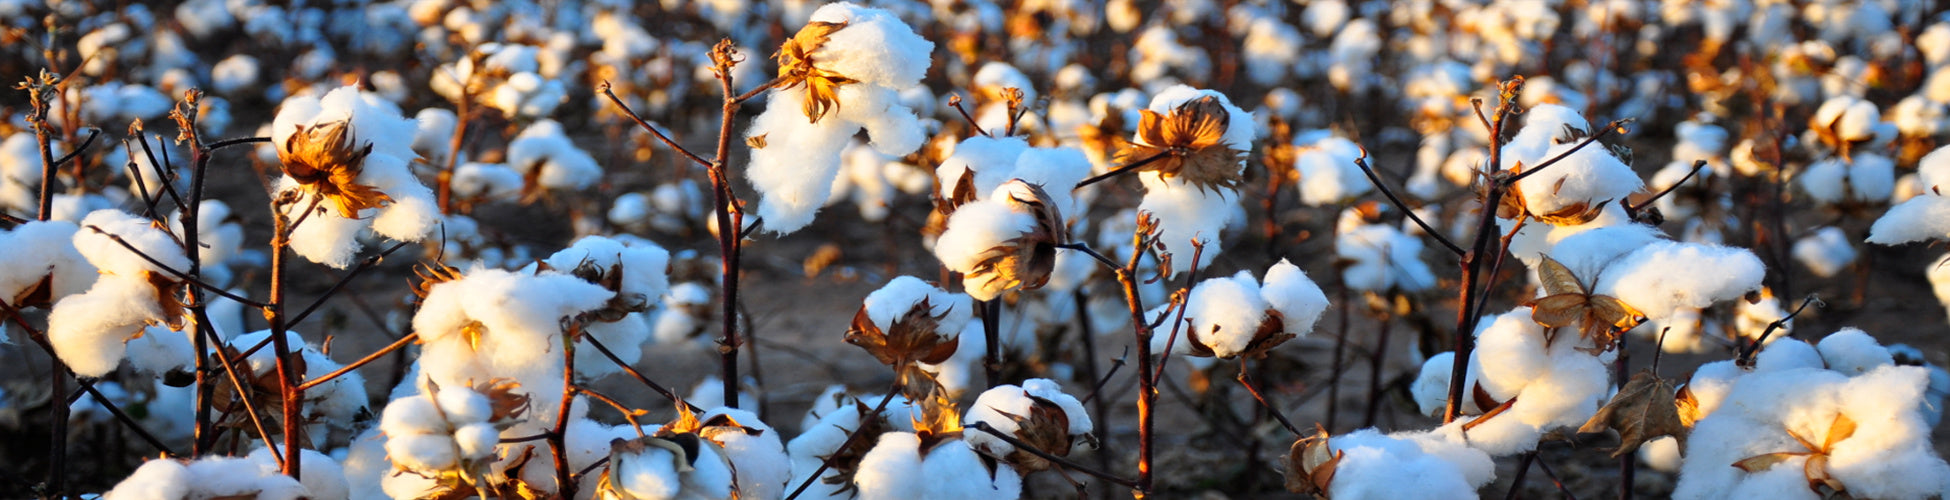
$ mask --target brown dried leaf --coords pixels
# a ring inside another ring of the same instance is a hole
[[[1538,268],[1540,279],[1547,296],[1532,300],[1529,304],[1532,308],[1533,321],[1548,328],[1557,328],[1577,324],[1583,337],[1592,340],[1596,350],[1608,349],[1616,335],[1633,327],[1644,321],[1644,315],[1635,308],[1614,297],[1591,294],[1591,288],[1578,280],[1567,267],[1549,256],[1544,256]]]
[[[1684,447],[1689,429],[1682,420],[1678,410],[1673,384],[1647,369],[1634,374],[1630,380],[1613,398],[1578,430],[1582,433],[1593,433],[1613,429],[1619,433],[1621,444],[1611,455],[1615,458],[1636,451],[1642,444],[1660,436],[1672,436]]]
[[[1704,412],[1699,408],[1699,402],[1694,394],[1690,390],[1690,386],[1680,387],[1675,397],[1675,406],[1682,424],[1690,429],[1704,416]]]
[[[1749,457],[1736,462],[1731,465],[1750,473],[1755,473],[1764,471],[1787,460],[1797,456],[1803,456],[1808,454],[1797,452],[1777,452]]]

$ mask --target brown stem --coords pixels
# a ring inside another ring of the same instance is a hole
[[[452,213],[452,180],[472,114],[471,103],[473,99],[471,82],[462,82],[460,99],[456,103],[456,127],[449,140],[449,149],[437,178],[437,205],[443,215]],[[469,80],[473,80],[476,75],[470,74]]]
[[[1327,416],[1325,426],[1330,432],[1337,428],[1340,381],[1344,372],[1344,363],[1348,332],[1351,328],[1349,313],[1349,289],[1344,282],[1338,291],[1338,311],[1339,327],[1336,333],[1335,346],[1333,351],[1328,386]]]
[[[986,343],[983,364],[985,372],[985,388],[994,388],[1002,382],[1002,376],[1001,372],[1002,360],[999,332],[1000,311],[1002,307],[1002,302],[999,297],[996,301],[978,301],[978,309],[981,313],[983,322],[983,332]]]
[[[649,123],[642,118],[615,95],[609,83],[606,81],[598,88],[605,96],[643,129],[649,132],[676,152],[701,166],[710,167],[711,162],[685,148],[675,140],[664,134],[664,132]]]
[[[1123,289],[1129,311],[1132,317],[1134,339],[1138,349],[1137,376],[1140,388],[1136,403],[1139,428],[1138,473],[1134,495],[1140,499],[1150,492],[1152,482],[1152,458],[1154,420],[1153,415],[1157,395],[1156,386],[1149,374],[1156,373],[1151,365],[1152,355],[1150,343],[1153,334],[1151,326],[1144,320],[1142,300],[1137,287],[1137,274],[1138,264],[1151,237],[1146,231],[1145,215],[1140,214],[1139,231],[1134,232],[1131,256],[1125,266],[1117,270],[1116,276]]]
[[[1196,284],[1199,268],[1198,263],[1201,261],[1205,243],[1197,239],[1192,239],[1191,244],[1193,248],[1193,264],[1188,271],[1185,283],[1177,294],[1173,298],[1174,317],[1164,350],[1161,354],[1155,373],[1149,374],[1154,388],[1163,376],[1184,324],[1184,316],[1189,306],[1189,294]]]
[[[575,393],[574,379],[575,365],[574,351],[576,340],[580,335],[580,325],[572,323],[568,332],[563,336],[564,360],[561,401],[557,411],[555,426],[547,435],[547,441],[552,452],[553,463],[558,484],[557,495],[561,498],[575,498],[577,485],[573,480],[567,459],[566,430]]]
[[[1174,150],[1168,149],[1131,163],[1117,167],[1102,174],[1081,181],[1075,185],[1073,189],[1078,189],[1130,172],[1174,154]]]
[[[627,407],[616,400],[591,388],[584,386],[574,386],[575,391],[607,404],[621,413],[624,419],[633,426],[638,436],[641,437],[645,435],[642,425],[637,419],[637,411]]]
[[[603,355],[619,366],[627,373],[651,389],[672,402],[685,404],[692,412],[703,412],[704,409],[689,404],[668,389],[653,381],[636,369],[623,361],[608,348],[591,335],[584,335],[581,340],[587,341]]]
[[[270,326],[280,390],[282,395],[282,419],[285,459],[282,472],[294,478],[301,478],[301,462],[298,436],[302,403],[302,391],[296,383],[303,374],[295,373],[296,365],[289,358],[292,352],[287,337],[288,328],[284,316],[286,253],[291,223],[287,214],[280,206],[274,206],[275,231],[272,242],[270,289],[268,297],[269,306],[265,313]]]
[[[416,342],[418,338],[417,332],[404,335],[391,344],[382,348],[319,378],[306,380],[297,388],[302,391],[330,381],[365,365],[377,360],[394,351]]]
[[[1072,299],[1083,348],[1083,365],[1088,376],[1087,380],[1096,378],[1100,372],[1099,367],[1098,354],[1094,339],[1095,329],[1087,307],[1088,295],[1080,285],[1071,292]],[[1089,401],[1094,417],[1093,422],[1107,422],[1110,414],[1105,399],[1093,399]],[[1108,430],[1106,425],[1094,425],[1092,431],[1095,441],[1101,445],[1108,442]],[[1107,470],[1111,467],[1109,453],[1101,452],[1095,453],[1099,468]]]
[[[1362,427],[1370,427],[1374,426],[1383,392],[1382,387],[1383,368],[1385,364],[1393,321],[1391,316],[1393,311],[1385,308],[1392,307],[1392,300],[1384,309],[1379,316],[1379,331],[1377,341],[1370,355],[1370,369],[1369,392],[1363,419]],[[1390,296],[1398,296],[1391,292]]]
[[[1372,167],[1366,163],[1367,153],[1366,149],[1362,148],[1360,157],[1354,160],[1355,164],[1360,167],[1375,188],[1379,191],[1395,206],[1427,234],[1459,257],[1467,252],[1448,238],[1444,234],[1425,221],[1395,193],[1388,185],[1382,181]]]
[[[719,229],[718,234],[721,258],[721,294],[719,308],[722,314],[723,343],[720,347],[724,405],[731,408],[739,407],[738,389],[741,385],[738,367],[738,352],[744,343],[736,321],[739,298],[740,259],[742,247],[743,212],[738,208],[739,202],[731,189],[726,170],[730,151],[733,125],[741,103],[735,95],[732,68],[740,61],[733,55],[731,41],[722,39],[712,52],[715,73],[721,84],[723,99],[722,114],[715,159],[709,166],[710,179],[713,185],[715,202],[714,210]]]
[[[1242,356],[1239,360],[1239,371],[1236,378],[1249,392],[1259,404],[1285,428],[1297,436],[1305,435],[1275,406],[1268,401],[1252,381],[1246,359]]]

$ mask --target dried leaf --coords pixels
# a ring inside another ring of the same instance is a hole
[[[1838,412],[1831,424],[1827,438],[1819,451],[1826,453],[1832,452],[1836,444],[1852,436],[1857,428],[1856,422],[1845,414]]]
[[[1688,386],[1680,387],[1675,397],[1675,406],[1682,424],[1690,429],[1704,416],[1704,412],[1699,408],[1699,402]]]
[[[1547,296],[1531,301],[1533,321],[1548,328],[1558,328],[1577,324],[1583,338],[1592,340],[1597,351],[1608,349],[1616,335],[1633,327],[1644,321],[1644,315],[1635,308],[1614,297],[1591,294],[1592,288],[1579,281],[1567,267],[1549,256],[1544,256],[1538,268],[1540,279]]]
[[[1796,456],[1803,456],[1808,454],[1797,452],[1777,452],[1749,457],[1736,462],[1731,465],[1750,473],[1762,472]]]
[[[1661,436],[1673,436],[1684,447],[1689,429],[1681,419],[1677,406],[1673,384],[1647,369],[1634,374],[1630,380],[1613,398],[1579,429],[1579,433],[1593,433],[1613,429],[1619,433],[1621,444],[1611,455],[1615,458],[1635,451],[1644,443]]]
[[[940,322],[951,311],[945,310],[938,314],[933,313],[933,307],[929,299],[924,298],[889,325],[888,331],[882,331],[871,319],[864,304],[857,312],[844,338],[846,342],[859,346],[884,364],[897,367],[916,362],[932,364],[945,361],[954,354],[959,344],[957,340],[948,338],[939,331]]]

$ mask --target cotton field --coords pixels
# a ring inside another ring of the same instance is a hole
[[[559,499],[570,500],[1449,498],[1922,499],[1950,497],[1950,430],[1940,429],[1950,386],[1950,253],[1950,17],[1935,2],[1807,0],[720,0],[0,1],[0,358],[0,498],[135,500]]]

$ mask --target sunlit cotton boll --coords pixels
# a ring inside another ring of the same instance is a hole
[[[593,157],[571,141],[560,124],[552,120],[540,120],[528,126],[508,144],[507,164],[525,178],[534,178],[539,186],[546,189],[576,191],[587,188],[602,176],[603,170]]]
[[[301,96],[286,100],[273,122],[271,136],[286,175],[278,179],[278,193],[298,192],[293,201],[282,206],[283,216],[293,221],[306,219],[292,228],[291,250],[308,260],[340,268],[348,267],[359,248],[358,233],[368,228],[382,236],[399,241],[418,241],[431,230],[439,215],[432,192],[409,171],[408,162],[417,157],[411,146],[416,126],[413,120],[402,117],[396,106],[376,96],[365,94],[353,87],[341,87],[321,97]],[[349,179],[334,172],[354,173]],[[342,126],[343,135],[333,135]],[[307,208],[318,207],[307,215]]]
[[[1793,256],[1817,276],[1824,278],[1833,276],[1854,262],[1857,254],[1844,231],[1836,227],[1823,227],[1795,242],[1792,249]]]
[[[771,89],[766,107],[744,134],[753,154],[747,176],[762,195],[757,210],[767,229],[787,234],[808,225],[832,191],[831,185],[838,178],[839,154],[851,137],[864,128],[874,149],[890,155],[907,155],[925,141],[917,114],[900,102],[899,91],[918,85],[931,63],[932,44],[888,11],[835,2],[819,8],[801,34],[830,30],[819,43],[794,37],[781,52],[795,58],[782,65],[781,75],[795,80]],[[831,76],[839,76],[850,83],[837,83]]]

